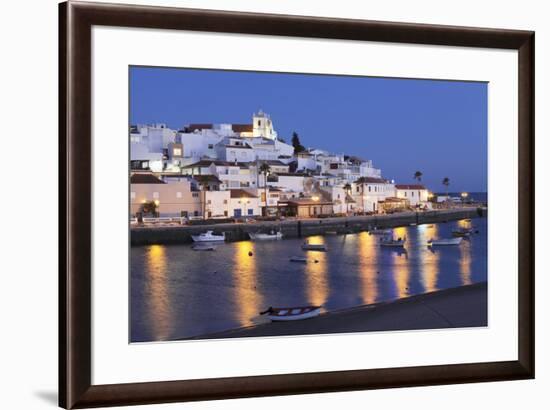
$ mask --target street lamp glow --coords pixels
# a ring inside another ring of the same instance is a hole
[[[461,195],[461,197],[465,199],[466,198],[468,197],[468,193],[466,192],[462,192]]]
[[[155,200],[154,203],[156,206],[159,206],[160,203],[159,200]]]
[[[313,196],[312,199],[314,201],[319,201],[319,197],[317,196]]]

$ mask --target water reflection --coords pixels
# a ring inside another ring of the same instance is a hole
[[[472,262],[471,251],[471,242],[468,240],[463,240],[460,246],[460,273],[463,286],[464,285],[468,285],[472,283],[471,276],[471,266]]]
[[[327,256],[327,252],[306,252],[309,261],[306,266],[306,274],[308,302],[313,305],[322,305],[326,303],[328,297],[329,289],[327,278],[327,270],[328,263]],[[314,236],[308,237],[308,242],[312,244],[325,244],[325,236],[317,235],[319,236]]]
[[[169,290],[167,283],[167,264],[165,252],[165,247],[161,245],[153,245],[149,247],[146,260],[148,278],[150,311],[150,321],[153,333],[157,340],[166,340],[170,334],[170,329],[172,322],[172,315]]]
[[[430,227],[426,226],[422,226],[419,230],[420,236],[419,240],[420,242],[420,259],[421,279],[425,292],[430,292],[438,290],[437,284],[439,268],[439,262],[440,256],[438,252],[430,247],[427,246],[427,242],[432,239],[435,239],[439,237],[439,229],[438,225],[431,225]]]
[[[253,318],[256,317],[261,309],[262,298],[257,289],[257,266],[254,242],[248,241],[242,241],[235,244],[233,277],[234,281],[235,300],[237,308],[238,320],[241,326],[248,326],[253,324]]]
[[[397,298],[405,297],[409,295],[409,281],[410,271],[407,259],[407,253],[411,246],[410,238],[407,238],[404,247],[405,252],[392,252],[392,259],[394,276],[394,280],[397,292]],[[393,229],[393,234],[394,238],[405,238],[407,235],[407,227],[399,227]]]
[[[365,304],[371,304],[377,301],[378,294],[377,275],[378,253],[379,249],[374,235],[370,235],[366,232],[358,233],[358,251],[360,266],[361,292],[362,299]]]

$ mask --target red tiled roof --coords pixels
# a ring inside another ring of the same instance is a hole
[[[239,133],[242,132],[251,132],[253,131],[253,127],[252,124],[232,124],[232,130]]]
[[[133,184],[163,184],[166,182],[164,182],[153,175],[152,174],[136,173],[131,175],[130,179],[130,183]]]
[[[411,185],[405,184],[396,184],[395,187],[396,189],[413,190],[424,190],[426,189],[424,185],[418,184],[409,184]]]
[[[249,198],[256,198],[258,197],[254,195],[249,192],[242,189],[231,189],[230,192],[230,197],[233,198],[244,198],[242,197]]]

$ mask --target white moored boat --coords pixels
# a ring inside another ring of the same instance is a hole
[[[270,233],[248,233],[249,237],[253,240],[279,240],[283,238],[283,236],[282,232],[278,231],[278,232],[271,231]]]
[[[202,233],[198,235],[192,235],[192,238],[194,242],[221,242],[225,241],[225,233],[220,234],[222,235],[216,235],[212,233],[214,232],[210,230],[203,233]]]
[[[428,241],[428,246],[441,246],[454,245],[458,245],[462,242],[463,238],[461,237],[456,237],[458,238],[442,239],[433,240]]]
[[[307,242],[306,241],[303,245],[302,243],[302,249],[308,251],[326,251],[327,249],[326,245],[324,244],[311,244]]]
[[[301,320],[315,317],[319,315],[321,310],[321,306],[307,306],[303,307],[285,307],[277,308],[271,307],[264,311],[259,313],[262,315],[267,314],[269,319],[273,321],[290,321]]]

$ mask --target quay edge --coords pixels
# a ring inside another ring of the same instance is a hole
[[[487,208],[471,208],[414,212],[408,212],[385,215],[357,216],[325,218],[297,219],[277,221],[260,221],[252,223],[230,223],[194,226],[190,225],[159,227],[130,227],[130,242],[132,246],[159,244],[192,243],[191,235],[195,235],[212,229],[215,233],[225,232],[226,240],[231,242],[249,239],[248,232],[267,231],[273,229],[282,231],[284,237],[303,237],[324,234],[328,231],[334,231],[339,234],[361,232],[375,227],[382,228],[390,228],[415,224],[437,223],[468,218],[487,217]]]

